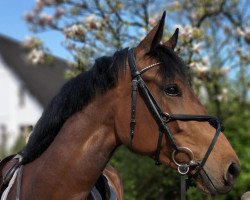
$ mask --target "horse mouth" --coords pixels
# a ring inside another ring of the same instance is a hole
[[[230,191],[232,187],[232,185],[228,185],[224,184],[223,186],[216,186],[216,185],[212,179],[210,177],[207,172],[203,169],[202,169],[196,179],[197,186],[198,190],[199,190],[203,193],[207,195],[216,196],[214,195],[222,194],[226,193]]]

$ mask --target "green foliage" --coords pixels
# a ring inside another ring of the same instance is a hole
[[[250,133],[250,112],[248,108],[249,108],[250,104],[243,106],[239,103],[238,102],[234,102],[236,108],[234,113],[229,116],[228,117],[225,121],[226,132],[225,130],[226,135],[236,152],[240,159],[241,163],[241,173],[239,178],[238,178],[233,190],[222,199],[236,199],[240,197],[243,193],[250,190],[250,176],[249,172],[250,168],[250,139],[249,141]]]
[[[115,167],[121,174],[122,179],[124,184],[125,194],[126,199],[132,200],[143,199],[177,199],[180,197],[178,195],[179,191],[179,179],[176,172],[170,169],[165,166],[156,166],[154,161],[146,157],[136,155],[132,153],[125,147],[121,147],[115,154],[111,161],[111,165]]]

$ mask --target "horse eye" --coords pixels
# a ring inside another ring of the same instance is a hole
[[[179,88],[176,84],[172,84],[174,85],[167,85],[164,89],[165,93],[170,96],[180,96],[181,94],[181,92]]]

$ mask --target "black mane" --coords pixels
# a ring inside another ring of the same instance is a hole
[[[114,57],[102,57],[96,60],[95,64],[89,71],[82,73],[65,84],[57,95],[52,100],[43,113],[36,125],[25,148],[23,149],[21,153],[23,157],[22,164],[28,163],[34,160],[44,152],[52,142],[67,119],[74,113],[79,111],[89,103],[97,93],[103,94],[116,85],[118,80],[119,72],[124,70],[127,56],[127,49],[115,52]],[[187,69],[182,60],[170,49],[164,46],[160,45],[150,54],[153,56],[158,58],[163,64],[159,69],[159,73],[163,76],[163,80],[171,80],[177,73],[182,79],[187,79]]]
[[[81,73],[81,74],[67,82],[60,91],[52,100],[44,111],[41,117],[35,126],[33,131],[27,144],[21,153],[23,157],[22,164],[28,163],[34,160],[44,152],[52,142],[60,130],[64,123],[71,115],[80,110],[90,102],[97,93],[101,93],[102,94],[116,85],[118,78],[118,74],[125,66],[125,62],[127,51],[127,49],[115,52],[114,57],[102,57],[96,60],[95,64],[89,71]]]

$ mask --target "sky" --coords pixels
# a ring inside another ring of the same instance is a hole
[[[26,23],[24,19],[24,16],[27,11],[31,10],[35,2],[35,0],[0,0],[0,34],[17,40],[19,41],[23,41],[27,36],[32,35],[32,32],[30,32]],[[63,42],[63,36],[55,32],[49,31],[51,32],[46,32],[38,34],[38,35],[49,49],[50,49],[52,54],[65,59],[69,59],[70,57],[69,53],[62,47],[61,42],[62,40]]]

